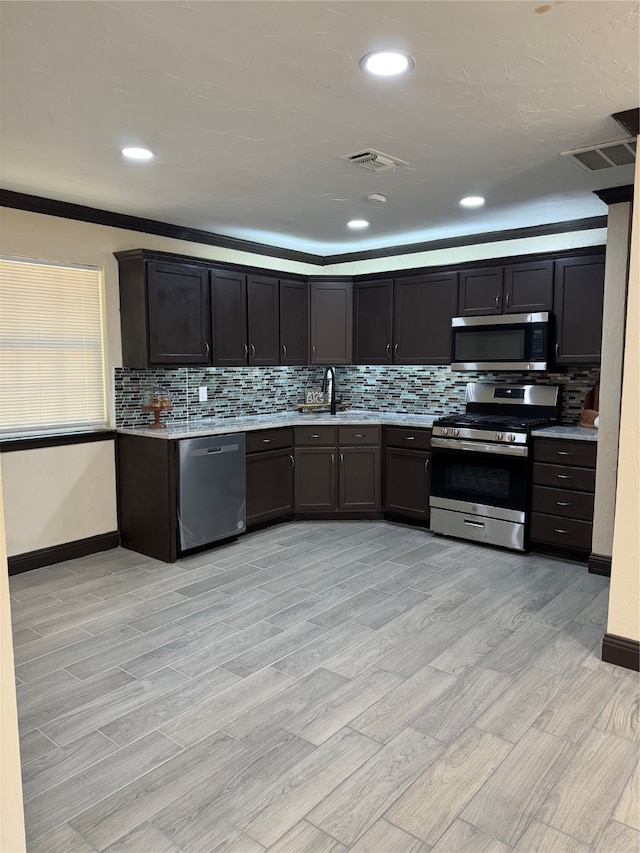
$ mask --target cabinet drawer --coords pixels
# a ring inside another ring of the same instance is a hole
[[[596,462],[597,446],[596,442],[586,441],[572,441],[549,439],[535,439],[534,448],[534,461],[588,468],[595,468]]]
[[[531,520],[530,539],[584,551],[590,551],[592,538],[592,523],[585,521],[565,518],[539,513],[532,513]]]
[[[308,427],[295,427],[294,433],[296,445],[335,445],[337,442],[337,428],[330,426],[321,426],[315,427],[312,426]]]
[[[593,522],[594,497],[592,494],[561,489],[555,489],[542,486],[534,486],[532,497],[532,512],[537,513],[543,513]]]
[[[385,427],[386,444],[389,446],[420,450],[429,449],[431,445],[431,430],[427,429],[413,429],[401,427]]]
[[[291,427],[269,430],[263,430],[246,433],[246,454],[264,451],[274,450],[293,446],[293,430]]]
[[[533,485],[539,485],[593,493],[595,489],[595,470],[586,468],[572,468],[567,466],[544,464],[535,462],[533,466]]]
[[[338,443],[341,445],[375,445],[380,443],[380,427],[367,426],[363,427],[353,426],[347,427],[338,427]]]

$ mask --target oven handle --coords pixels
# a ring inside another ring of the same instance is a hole
[[[528,457],[528,447],[520,445],[513,445],[479,442],[435,437],[431,441],[431,447],[468,452],[485,453],[522,457]]]

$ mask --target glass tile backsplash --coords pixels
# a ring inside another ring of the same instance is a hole
[[[157,385],[167,390],[173,404],[173,411],[162,415],[163,423],[177,425],[189,421],[206,423],[208,419],[295,411],[296,404],[303,402],[305,388],[321,386],[323,369],[319,366],[283,367],[188,368],[141,370],[115,368],[116,428],[145,427],[150,416],[140,410],[145,393]],[[600,369],[587,366],[560,373],[474,373],[453,371],[447,366],[368,366],[350,365],[336,367],[337,395],[352,409],[378,410],[418,414],[422,413],[441,414],[464,410],[464,392],[467,383],[480,381],[557,384],[561,386],[560,422],[569,425],[577,424],[587,391],[600,381]],[[208,401],[199,403],[199,387],[207,387]]]

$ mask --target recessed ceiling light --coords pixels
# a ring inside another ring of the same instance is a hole
[[[157,155],[149,149],[140,147],[126,147],[121,150],[122,155],[128,159],[141,160],[147,160],[152,159]]]
[[[478,196],[469,196],[460,200],[459,204],[464,207],[471,208],[480,207],[485,204],[485,198]]]
[[[378,76],[392,76],[401,74],[412,69],[415,63],[412,57],[405,53],[398,51],[380,50],[368,54],[361,59],[360,64],[361,68],[366,72]]]
[[[347,227],[355,230],[359,230],[364,229],[368,227],[370,223],[366,220],[360,219],[355,219],[347,222]]]

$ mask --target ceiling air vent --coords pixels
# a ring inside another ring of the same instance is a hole
[[[379,174],[396,170],[400,166],[408,166],[409,164],[405,161],[372,149],[367,149],[352,154],[342,155],[339,159],[351,162],[365,169]]]
[[[623,140],[606,143],[596,146],[564,152],[562,152],[562,156],[568,156],[584,171],[591,172],[629,165],[635,163],[636,151],[636,141],[633,136]]]

